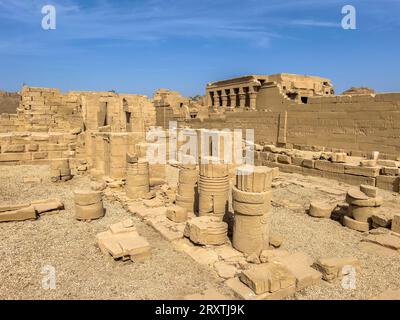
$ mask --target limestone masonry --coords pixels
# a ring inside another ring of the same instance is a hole
[[[83,246],[80,256],[91,255],[90,262],[112,267],[113,272],[124,273],[133,264],[137,267],[129,280],[141,284],[143,274],[159,257],[166,243],[173,248],[165,259],[184,259],[176,253],[183,252],[193,266],[201,265],[217,279],[214,284],[224,288],[224,295],[211,287],[180,298],[191,299],[231,299],[266,300],[296,298],[324,288],[354,289],[354,277],[369,278],[362,273],[370,271],[369,262],[361,259],[371,253],[378,260],[384,256],[398,258],[400,250],[400,217],[398,200],[400,187],[400,93],[377,93],[367,88],[352,88],[340,95],[336,95],[331,80],[322,77],[287,74],[253,75],[207,83],[204,97],[185,97],[175,91],[160,89],[150,98],[143,95],[111,92],[61,92],[57,89],[24,86],[18,94],[0,93],[0,104],[13,112],[0,114],[0,164],[4,168],[18,165],[25,174],[28,167],[47,171],[38,177],[32,168],[22,181],[24,187],[18,200],[0,203],[0,225],[17,226],[16,234],[25,227],[40,226],[60,214],[65,219],[54,225],[62,228],[67,238],[70,224],[80,233],[75,240]],[[355,243],[365,255],[356,257],[330,249],[336,244],[346,248],[344,238]],[[23,192],[37,196],[41,186],[52,184],[57,197],[25,200]],[[243,133],[232,145],[221,135],[216,140],[202,139],[203,134],[227,132]],[[327,241],[317,248],[314,232],[323,227]],[[398,291],[378,292],[367,298],[399,297]],[[299,237],[293,231],[298,225],[307,224]],[[196,142],[196,153],[187,152],[189,142]],[[155,131],[163,133],[156,142],[150,137]],[[94,231],[92,242],[81,240]],[[252,163],[238,161],[251,154]],[[162,155],[164,149],[166,161],[153,161]],[[286,221],[280,216],[288,212],[292,215]],[[113,280],[111,276],[97,282],[102,283]],[[64,243],[64,239],[53,240],[55,244]],[[292,197],[305,194],[294,202]],[[286,231],[284,237],[276,229]],[[254,129],[254,138],[248,135]],[[153,233],[146,231],[148,225]]]

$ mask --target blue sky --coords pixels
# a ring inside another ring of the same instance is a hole
[[[85,1],[71,0],[0,0],[0,90],[18,91],[23,83],[33,86],[57,87],[63,90],[115,90],[119,92],[139,93],[151,96],[156,88],[168,88],[180,91],[186,95],[203,94],[207,82],[248,74],[270,74],[282,72],[324,76],[332,79],[338,93],[352,86],[368,86],[380,91],[400,91],[400,0],[323,0],[142,0],[89,0]],[[44,31],[41,27],[41,7],[47,4],[55,5],[57,12],[57,30]],[[342,6],[352,4],[357,9],[357,30],[345,30],[341,28]]]

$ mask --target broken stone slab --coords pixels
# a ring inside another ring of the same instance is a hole
[[[21,208],[16,210],[0,212],[0,222],[23,221],[24,220],[35,220],[37,217],[36,211],[33,205],[30,206]]]
[[[164,206],[164,202],[159,198],[152,198],[154,199],[147,200],[143,200],[143,203],[146,207],[151,208],[163,207]]]
[[[269,258],[269,261],[279,263],[284,266],[295,276],[296,280],[296,290],[298,291],[302,290],[307,287],[319,284],[321,280],[322,276],[320,272],[312,268],[313,261],[311,257],[301,252],[296,252],[296,253],[285,255],[287,254],[276,255],[273,257]]]
[[[46,212],[58,210],[62,210],[64,209],[64,205],[62,201],[58,198],[54,198],[52,199],[40,200],[32,201],[31,204],[35,209],[38,214],[41,214]]]
[[[9,211],[13,211],[28,207],[32,204],[29,202],[25,203],[19,204],[1,204],[0,207],[0,213],[2,212]]]
[[[396,235],[395,234],[391,232],[392,233],[378,234],[369,234],[361,241],[365,242],[369,242],[377,244],[390,249],[396,250],[400,250],[400,236]]]
[[[376,213],[371,216],[372,224],[373,227],[376,228],[382,227],[385,228],[390,228],[392,224],[393,214],[392,212],[388,211],[381,211],[377,213]]]
[[[318,218],[330,218],[332,212],[336,206],[337,205],[332,205],[328,203],[324,202],[311,201],[308,213],[310,216]]]
[[[104,254],[110,254],[115,259],[129,259],[132,261],[142,261],[150,257],[151,253],[151,249],[149,244],[145,238],[141,237],[133,226],[133,222],[126,220],[120,223],[110,226],[108,231],[97,234],[96,238],[98,246]]]
[[[225,245],[223,246],[219,246],[215,248],[215,251],[218,255],[221,260],[233,262],[244,257],[243,254],[229,245]]]
[[[289,256],[290,254],[288,251],[279,249],[269,249],[267,250],[263,250],[260,255],[260,261],[263,263],[271,262],[274,261],[275,258],[285,256]]]
[[[214,263],[214,268],[217,273],[219,277],[226,279],[233,278],[235,277],[237,273],[237,269],[234,265],[226,263],[227,262],[218,261]]]
[[[362,192],[369,197],[370,197],[374,198],[378,196],[378,188],[371,186],[362,184],[361,186],[360,184],[360,191]]]
[[[351,270],[357,270],[361,267],[357,258],[351,257],[346,257],[342,258],[321,258],[312,266],[322,273],[322,278],[328,282],[332,282],[336,280],[336,279],[340,279]]]
[[[275,263],[267,263],[263,264],[252,265],[249,269],[243,271],[239,276],[240,281],[242,282],[255,292],[255,294],[262,294],[266,292],[274,292],[295,285],[296,281],[294,276],[287,268],[282,265]]]
[[[226,243],[228,239],[227,236],[228,227],[227,223],[223,222],[217,217],[207,216],[197,217],[192,219],[187,222],[185,230],[185,236],[189,238],[193,242],[197,244],[204,245],[222,245]]]
[[[184,248],[184,252],[185,252],[194,260],[198,263],[204,265],[212,265],[216,262],[218,261],[218,257],[217,253],[211,250],[208,250],[202,247],[192,246],[188,246]]]
[[[290,286],[286,288],[270,293],[271,292],[266,292],[262,294],[258,295],[251,289],[246,285],[240,281],[238,277],[236,277],[226,281],[225,283],[234,293],[238,298],[245,300],[281,300],[295,294],[295,285]]]

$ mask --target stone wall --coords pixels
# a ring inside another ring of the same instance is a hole
[[[34,133],[22,132],[20,133],[15,132],[11,133],[0,133],[0,164],[38,164],[47,163],[48,160],[62,158],[75,158],[77,154],[78,136],[79,135],[66,133]]]
[[[400,93],[386,93],[371,95],[338,96],[326,97],[310,97],[307,104],[301,104],[289,103],[285,97],[279,95],[279,91],[266,88],[264,93],[260,92],[261,96],[257,102],[257,110],[252,111],[226,112],[221,115],[210,114],[209,118],[203,119],[186,120],[182,125],[188,125],[194,128],[223,129],[246,128],[255,130],[255,139],[257,143],[262,142],[293,147],[305,150],[315,148],[330,150],[338,149],[354,155],[362,156],[372,151],[381,151],[381,158],[395,159],[400,156]]]

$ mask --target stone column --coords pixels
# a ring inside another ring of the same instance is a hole
[[[240,109],[244,109],[245,107],[246,97],[246,93],[245,93],[243,88],[241,87],[239,90],[239,95],[240,103],[239,105]]]
[[[228,205],[229,181],[229,170],[228,165],[221,163],[212,163],[213,157],[208,157],[201,159],[198,184],[199,200],[199,216],[206,216],[210,215],[215,217],[222,221]]]
[[[222,104],[222,108],[224,111],[227,107],[228,97],[224,91],[223,90],[221,97]]]
[[[137,199],[142,197],[147,194],[150,190],[149,185],[149,163],[144,159],[137,159],[139,160],[132,159],[127,164],[127,168],[126,191],[126,196],[131,199]]]
[[[250,97],[250,108],[251,110],[255,110],[256,108],[256,101],[257,93],[253,87],[250,87],[249,95]]]
[[[218,91],[214,91],[214,100],[213,109],[216,113],[217,112],[220,106],[220,101],[219,96],[220,98]]]
[[[233,110],[237,107],[236,102],[236,96],[235,89],[231,88],[233,89],[230,89],[230,95],[231,105],[231,109]]]
[[[271,187],[273,170],[269,168],[265,167],[242,166],[237,169],[237,180],[236,187],[233,187],[233,199],[234,219],[233,236],[232,243],[234,248],[248,255],[254,254],[259,255],[262,250],[269,248],[270,217],[271,199],[272,192]]]

